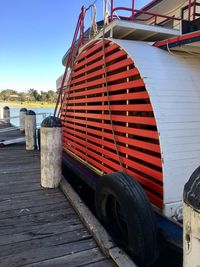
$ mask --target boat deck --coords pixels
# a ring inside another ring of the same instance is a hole
[[[0,148],[0,226],[0,266],[69,266],[73,266],[112,267],[116,266],[112,260],[107,258],[100,250],[96,243],[71,206],[60,189],[42,189],[40,186],[40,163],[38,151],[26,151],[23,143]],[[5,124],[0,122],[0,140],[4,139],[20,137],[21,133],[18,130],[6,132],[1,130],[5,128]]]

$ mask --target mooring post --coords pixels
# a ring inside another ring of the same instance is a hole
[[[6,105],[3,109],[3,119],[8,123],[10,123],[10,108],[7,106]]]
[[[3,119],[3,107],[0,106],[0,119]]]
[[[184,193],[183,200],[184,198],[183,209],[183,244],[184,254],[183,267],[196,267],[200,266],[200,210],[200,167],[195,170],[195,171],[192,175],[189,180],[186,184],[184,188]]]
[[[53,116],[49,116],[43,120],[40,131],[41,145],[41,183],[42,187],[49,188],[54,188],[58,187],[59,183],[60,182],[62,173],[61,174],[62,168],[62,145],[63,139],[62,126],[61,122],[59,118]]]
[[[34,150],[36,146],[36,115],[34,111],[30,110],[29,109],[26,113],[25,118],[25,134],[26,146],[26,150]]]
[[[20,129],[20,132],[24,133],[25,131],[25,117],[27,110],[26,108],[21,108],[19,114]]]

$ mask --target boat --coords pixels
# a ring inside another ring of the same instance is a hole
[[[57,89],[59,93],[54,115],[60,117],[63,125],[63,136],[64,162],[80,176],[89,186],[95,190],[95,202],[99,218],[118,239],[139,265],[148,266],[155,261],[158,254],[159,243],[157,236],[157,228],[166,241],[181,249],[182,245],[182,209],[183,189],[190,176],[199,165],[200,151],[200,117],[200,0],[154,0],[140,9],[135,8],[135,1],[130,1],[130,7],[116,6],[114,1],[105,1],[104,5],[105,9],[103,21],[95,22],[95,9],[94,5],[81,9],[71,46],[64,56],[62,61],[65,67],[65,72],[57,81]],[[84,19],[89,9],[94,9],[94,16],[92,24],[88,30],[84,32]]]

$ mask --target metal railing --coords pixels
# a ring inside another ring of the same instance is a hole
[[[114,7],[114,0],[111,0],[110,5],[110,18],[109,16],[110,21],[114,20],[114,19],[118,18],[131,21],[145,21],[147,22],[153,19],[153,25],[157,25],[158,19],[158,18],[165,19],[165,22],[170,21],[182,21],[183,19],[183,13],[181,17],[182,18],[180,18],[173,16],[169,16],[156,13],[149,12],[141,9],[142,10],[139,10],[135,9],[135,0],[131,0],[132,6],[131,8],[125,7]],[[188,16],[187,20],[190,21],[191,19],[195,19],[196,9],[196,7],[200,4],[196,2],[198,1],[196,0],[188,0],[188,6],[187,4],[184,8],[188,10]],[[116,11],[126,11],[130,12],[131,15],[129,16],[117,16],[115,15]],[[145,15],[150,16],[144,19],[140,18],[139,18],[139,15]]]

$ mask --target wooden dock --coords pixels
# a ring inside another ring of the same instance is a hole
[[[40,185],[40,156],[38,151],[26,151],[23,143],[21,144],[15,144],[0,148],[0,266],[4,267],[17,266],[65,266],[112,267],[116,266],[114,262],[106,257],[100,250],[96,243],[71,206],[60,189],[42,189]],[[20,137],[21,133],[17,130],[13,131],[1,132],[5,127],[5,123],[0,122],[0,141],[12,138]]]

